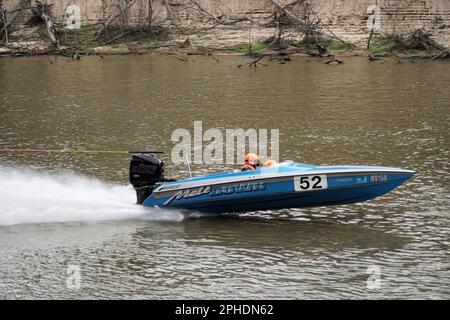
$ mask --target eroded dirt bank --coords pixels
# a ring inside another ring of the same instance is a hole
[[[448,49],[450,42],[450,4],[444,0],[418,0],[406,1],[394,0],[364,1],[348,0],[331,1],[317,0],[268,0],[259,1],[223,0],[111,0],[95,1],[91,0],[69,1],[0,0],[0,56],[10,56],[60,54],[77,59],[85,55],[128,54],[150,53],[184,55],[203,54],[207,55],[232,54],[273,57],[284,60],[291,55],[319,56],[328,59],[344,55],[364,55],[373,60],[388,56],[404,58],[421,58],[440,59],[449,57]]]

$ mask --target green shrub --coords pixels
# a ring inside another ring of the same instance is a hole
[[[333,40],[324,40],[319,42],[319,45],[324,48],[330,51],[342,51],[350,49],[346,45],[339,41]],[[308,49],[306,48],[312,49],[316,48],[316,46],[314,42],[309,44],[305,42],[303,40],[294,44],[294,46],[299,48],[302,49]]]
[[[339,51],[348,50],[348,46],[343,43],[339,41],[334,41],[334,40],[329,42],[325,44],[324,43],[324,47],[328,50],[333,51]]]
[[[372,44],[370,49],[373,54],[377,54],[386,53],[392,52],[397,46],[397,44],[394,40],[390,39],[376,39]]]
[[[152,38],[148,40],[147,45],[148,49],[155,49],[159,48],[160,44],[159,40],[153,39]]]
[[[234,52],[241,53],[248,53],[260,51],[264,49],[268,46],[267,43],[261,42],[257,42],[259,43],[253,43],[249,45],[248,43],[243,44],[239,44],[228,48]]]

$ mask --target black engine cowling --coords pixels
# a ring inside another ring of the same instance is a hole
[[[150,154],[138,153],[132,153],[132,158],[130,163],[129,178],[130,183],[132,184],[136,191],[138,204],[142,204],[147,197],[151,195],[152,191],[156,188],[156,184],[164,181],[164,164],[161,160]]]

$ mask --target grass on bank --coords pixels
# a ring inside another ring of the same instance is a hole
[[[246,43],[240,44],[233,46],[229,47],[230,50],[237,53],[248,53],[257,52],[267,48],[268,44],[264,42],[260,42],[256,43],[252,43],[250,44]]]
[[[319,41],[319,45],[329,51],[349,51],[350,49],[348,46],[341,42],[336,40],[330,40],[332,39],[328,40],[325,40]],[[293,45],[301,49],[312,49],[316,47],[314,43],[308,43],[302,40]]]
[[[60,40],[60,44],[77,50],[81,52],[88,52],[97,46],[106,45],[112,45],[133,42],[139,42],[147,46],[148,49],[155,49],[160,47],[168,38],[168,33],[166,29],[159,27],[126,27],[110,26],[107,31],[103,33],[97,40],[96,37],[96,33],[99,27],[91,24],[80,28],[71,30],[65,29],[59,31],[58,34]],[[45,34],[40,37],[45,39]]]
[[[330,51],[348,51],[350,48],[346,45],[343,42],[333,40],[325,44],[325,48]]]
[[[64,46],[75,48],[82,52],[88,52],[92,47],[92,38],[96,30],[94,26],[83,26],[79,29],[65,29],[58,31],[58,35],[61,45]]]
[[[382,54],[389,53],[395,50],[398,46],[397,42],[392,39],[388,38],[375,38],[372,42],[370,47],[370,51],[374,54]]]
[[[150,49],[158,49],[161,45],[161,41],[151,36],[150,36],[147,42],[147,48]]]
[[[370,48],[371,54],[385,54],[390,53],[396,50],[399,46],[397,41],[391,37],[374,37],[371,42]],[[319,42],[319,45],[324,48],[331,52],[341,52],[341,53],[353,50],[343,43],[333,39],[328,40],[323,40]],[[296,47],[304,49],[316,49],[315,43],[308,43],[301,41],[295,44]],[[358,45],[357,49],[366,50],[367,42],[362,42]]]

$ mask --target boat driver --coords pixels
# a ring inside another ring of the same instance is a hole
[[[272,167],[277,166],[277,162],[275,160],[269,159],[270,160],[266,160],[263,165],[263,167]]]
[[[254,170],[261,166],[261,162],[259,156],[253,153],[248,153],[245,157],[245,163],[241,170],[241,171],[245,171]]]

